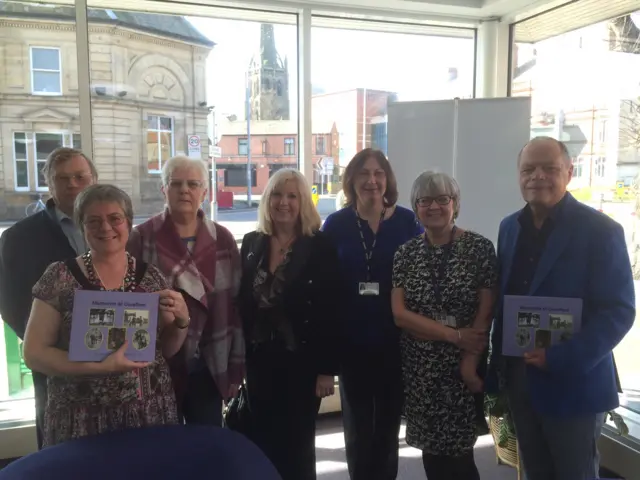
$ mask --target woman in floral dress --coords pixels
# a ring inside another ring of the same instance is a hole
[[[425,172],[415,180],[410,198],[419,219],[425,228],[425,234],[411,240],[399,248],[395,255],[393,269],[392,308],[397,325],[402,329],[401,346],[404,385],[405,389],[406,443],[422,451],[425,472],[429,480],[479,480],[479,473],[475,464],[473,449],[477,439],[478,406],[474,395],[482,395],[484,381],[476,374],[487,342],[492,317],[497,275],[497,261],[492,241],[476,233],[455,226],[460,206],[460,191],[456,180],[443,173]]]
[[[25,363],[31,368],[48,376],[48,399],[45,413],[44,446],[50,446],[74,438],[117,430],[178,422],[175,399],[168,368],[165,359],[178,351],[185,339],[189,318],[186,306],[180,294],[168,289],[165,279],[156,267],[135,261],[125,250],[133,218],[132,203],[126,193],[112,185],[93,185],[78,195],[75,207],[75,216],[85,235],[90,251],[77,258],[51,264],[33,289],[34,301],[25,336],[24,347]],[[68,356],[74,295],[78,289],[136,292],[158,292],[160,296],[160,310],[155,358],[151,363],[132,362],[125,357],[126,343],[100,362],[70,362]]]

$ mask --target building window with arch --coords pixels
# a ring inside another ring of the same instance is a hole
[[[147,118],[147,159],[148,171],[151,173],[159,173],[164,163],[174,155],[174,119],[170,117],[159,116],[150,114]]]
[[[33,94],[42,95],[62,95],[61,53],[59,48],[47,47],[30,47],[31,86]]]

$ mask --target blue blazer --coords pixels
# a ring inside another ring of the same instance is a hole
[[[606,215],[578,202],[568,193],[538,265],[528,293],[530,296],[583,298],[582,330],[566,342],[548,348],[546,353],[547,369],[526,366],[529,391],[534,408],[543,414],[565,416],[606,412],[619,406],[619,400],[612,351],[632,327],[635,317],[635,298],[633,277],[623,227]],[[497,313],[492,332],[492,363],[504,364],[500,354],[502,343],[502,305],[520,232],[519,211],[503,219],[499,228],[498,251],[501,292],[498,301]],[[489,371],[495,371],[496,365],[490,365]]]

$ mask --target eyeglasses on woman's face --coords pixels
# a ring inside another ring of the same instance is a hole
[[[416,199],[416,205],[420,207],[430,207],[434,202],[438,205],[445,206],[449,205],[453,197],[449,195],[438,195],[440,196],[432,197],[427,196]]]
[[[186,185],[189,190],[194,191],[199,189],[203,187],[203,182],[198,180],[190,180],[172,179],[169,183],[169,187],[173,189],[178,190],[182,189],[183,185],[187,184]]]
[[[99,217],[95,216],[87,218],[83,223],[86,229],[92,231],[99,231],[102,227],[103,223],[105,222],[113,228],[117,227],[125,223],[126,219],[124,215],[115,213],[105,216],[107,217]]]

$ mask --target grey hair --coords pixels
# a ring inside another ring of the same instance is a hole
[[[48,184],[51,185],[56,168],[58,164],[65,162],[76,156],[80,156],[85,159],[90,169],[91,175],[96,183],[98,179],[98,172],[93,162],[80,150],[67,147],[60,147],[55,149],[49,154],[43,167],[43,174],[48,181]]]
[[[180,168],[195,168],[200,169],[205,187],[208,186],[208,182],[209,170],[207,164],[201,160],[179,155],[181,156],[175,156],[169,159],[162,167],[162,182],[165,187],[169,185],[171,177],[175,169]]]
[[[76,198],[74,205],[74,221],[84,234],[84,219],[86,211],[90,206],[96,203],[116,203],[121,207],[129,225],[129,230],[132,229],[134,215],[132,201],[128,194],[121,189],[113,185],[107,184],[94,184],[80,192]]]
[[[447,195],[452,197],[454,208],[454,219],[458,217],[460,209],[460,188],[458,182],[452,177],[445,173],[441,173],[432,171],[427,171],[420,174],[413,183],[410,194],[410,201],[413,209],[417,214],[417,200],[423,197],[436,197],[442,195]]]

